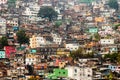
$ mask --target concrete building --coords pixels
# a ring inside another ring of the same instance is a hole
[[[0,34],[6,34],[6,19],[2,18],[0,18]]]
[[[26,58],[25,61],[26,63],[24,64],[29,65],[35,65],[37,62],[37,56],[33,54],[26,54]]]
[[[83,67],[71,66],[66,66],[68,67],[64,68],[68,70],[68,76],[70,79],[81,80],[94,80],[92,79],[93,73],[92,68],[87,67]]]
[[[69,51],[74,51],[78,49],[79,48],[79,44],[75,43],[69,43],[65,45],[66,49],[71,50]]]
[[[31,39],[30,37],[30,47],[33,48],[42,47],[40,46],[45,45],[46,40],[42,37],[36,37],[34,34]]]
[[[18,18],[11,18],[13,19],[8,19],[6,23],[8,24],[6,25],[9,25],[13,27],[18,27]]]
[[[7,0],[0,0],[0,4],[6,4],[7,2]]]
[[[109,44],[107,45],[111,44],[114,44],[114,39],[101,39],[100,42],[103,46],[104,45]]]

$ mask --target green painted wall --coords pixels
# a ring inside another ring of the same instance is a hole
[[[89,33],[97,33],[98,32],[98,28],[89,28]]]
[[[54,69],[52,74],[49,74],[48,77],[50,79],[57,79],[61,77],[68,77],[68,70],[64,69]]]
[[[5,51],[0,51],[0,58],[5,58]]]

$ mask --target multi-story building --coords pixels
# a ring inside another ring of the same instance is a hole
[[[73,51],[78,50],[79,46],[79,44],[73,43],[69,43],[65,45],[66,49],[71,50],[69,51]]]
[[[18,27],[18,18],[11,18],[13,19],[8,19],[7,21],[7,25],[14,27]]]
[[[37,63],[38,59],[37,58],[38,56],[34,54],[26,54],[25,63],[27,65],[35,65]]]
[[[6,4],[7,2],[7,0],[0,0],[0,4]]]
[[[36,37],[34,34],[31,39],[30,37],[30,46],[31,48],[35,48],[40,47],[46,44],[46,40],[42,37]]]
[[[68,76],[70,79],[83,80],[92,80],[92,77],[93,73],[92,68],[84,67],[71,66],[67,66],[66,68],[68,71]]]
[[[101,39],[100,42],[100,44],[104,45],[109,44],[107,45],[111,44],[114,44],[114,39]]]
[[[0,17],[0,34],[6,34],[6,19]]]

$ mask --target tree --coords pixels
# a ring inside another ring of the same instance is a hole
[[[79,50],[73,51],[71,52],[70,55],[73,59],[76,59],[83,56],[84,49],[82,48],[77,49]]]
[[[95,40],[99,41],[100,39],[100,35],[98,33],[94,34],[94,36]]]
[[[26,34],[24,30],[21,30],[17,32],[17,39],[21,46],[21,44],[23,44],[27,43],[28,45],[29,41],[29,38]]]
[[[120,64],[120,53],[118,53],[117,59],[117,63]]]
[[[111,72],[110,71],[108,78],[109,80],[113,80],[114,78],[114,74]]]
[[[38,17],[47,18],[48,18],[50,22],[52,20],[56,18],[57,18],[58,14],[52,7],[44,6],[46,7],[41,7],[38,14]]]
[[[0,49],[3,49],[5,47],[3,46],[8,46],[8,44],[7,37],[2,37],[0,40]]]
[[[110,8],[112,8],[118,10],[119,6],[118,1],[116,0],[109,0],[108,4]]]
[[[35,74],[34,73],[34,69],[31,65],[27,65],[28,74],[31,75]]]
[[[58,26],[62,25],[62,21],[55,21],[55,27],[60,27]]]
[[[85,49],[81,47],[78,49],[79,50],[73,51],[71,52],[70,55],[72,58],[77,60],[79,58],[90,58],[94,57],[95,52],[87,53],[85,53]]]
[[[114,27],[114,30],[117,30],[120,25],[120,24],[116,24]]]
[[[104,59],[108,59],[109,58],[112,63],[115,63],[117,61],[118,53],[114,53],[110,54],[106,54],[104,57]]]

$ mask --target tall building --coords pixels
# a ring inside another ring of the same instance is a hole
[[[1,35],[6,34],[6,19],[2,18],[0,18],[0,34],[3,34]]]

